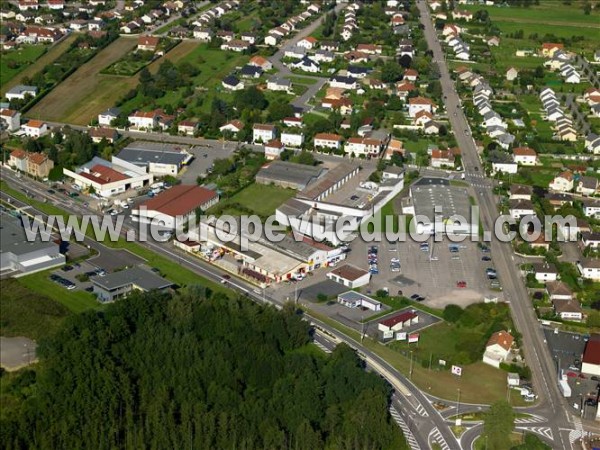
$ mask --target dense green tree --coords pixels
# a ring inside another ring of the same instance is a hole
[[[40,449],[73,448],[79,449],[256,448],[305,449],[333,448],[356,449],[408,449],[400,431],[388,414],[390,388],[377,375],[365,372],[363,363],[352,349],[345,345],[338,346],[328,358],[304,350],[309,342],[309,324],[301,319],[293,304],[281,311],[212,292],[200,286],[191,286],[174,295],[155,293],[135,294],[100,311],[87,311],[69,318],[57,334],[39,345],[40,369],[25,371],[6,386],[22,398],[21,406],[0,417],[0,441],[5,449],[35,448]]]
[[[491,405],[490,411],[485,414],[484,421],[484,431],[482,436],[487,442],[487,448],[491,450],[504,450],[510,448],[510,435],[514,428],[514,413],[512,408],[508,402],[504,401],[499,401]]]

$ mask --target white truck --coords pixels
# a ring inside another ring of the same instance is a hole
[[[563,397],[567,398],[571,397],[571,389],[567,381],[568,380],[560,379],[558,383],[559,388],[563,396]]]

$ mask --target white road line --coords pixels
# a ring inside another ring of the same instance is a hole
[[[322,343],[318,341],[314,341],[315,344],[322,350],[326,353],[331,353],[331,350],[329,349],[324,345]]]
[[[406,423],[402,418],[400,414],[394,407],[390,407],[390,413],[395,422],[399,425],[411,449],[412,450],[420,450],[420,447],[416,439]]]
[[[442,435],[438,428],[436,427],[431,431],[430,436],[433,435],[434,440],[439,444],[442,449],[443,450],[450,450],[450,447],[445,440]]]

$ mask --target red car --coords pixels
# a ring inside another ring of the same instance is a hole
[[[457,287],[460,288],[466,288],[467,286],[467,285],[466,281],[458,281],[456,284]]]

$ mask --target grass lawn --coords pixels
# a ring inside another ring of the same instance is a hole
[[[555,0],[541,0],[539,5],[535,5],[526,8],[518,7],[502,7],[475,5],[465,5],[464,8],[475,12],[483,9],[488,11],[491,19],[495,23],[502,21],[521,23],[532,23],[538,25],[536,32],[541,36],[547,32],[552,33],[558,31],[556,25],[567,25],[582,28],[595,28],[600,29],[600,13],[594,11],[589,15],[585,15],[581,6],[576,2],[572,5],[566,5]],[[579,34],[586,34],[587,30],[580,30]]]
[[[19,73],[24,70],[33,63],[45,53],[48,47],[44,45],[24,45],[16,49],[5,52],[2,52],[0,59],[0,77],[2,85],[3,86]],[[13,64],[17,65],[12,68],[8,66]]]
[[[0,299],[0,336],[24,336],[36,340],[54,333],[60,326],[65,318],[70,315],[70,311],[63,305],[41,294],[34,292],[15,279],[0,280],[0,288],[2,292]]]
[[[416,141],[408,140],[404,140],[405,147],[407,151],[411,152],[415,152],[425,150],[427,150],[427,148],[430,143],[430,141],[426,139],[419,139]]]
[[[429,370],[414,363],[411,381],[417,386],[430,394],[455,403],[459,387],[461,391],[461,402],[468,403],[478,403],[489,404],[506,398],[506,372],[487,365],[480,362],[463,367],[462,377],[457,377],[446,371]],[[408,377],[410,366],[410,359],[395,351],[368,338],[363,341],[363,345],[384,359],[404,375]],[[311,315],[341,331],[356,340],[360,340],[359,333],[326,316],[310,311]],[[525,404],[519,396],[511,396],[511,403],[515,406],[521,406]]]
[[[79,290],[68,290],[60,285],[53,282],[48,278],[52,270],[48,270],[25,276],[18,279],[19,284],[41,296],[46,296],[60,303],[70,310],[76,313],[89,309],[101,308],[102,306],[91,293]]]
[[[292,83],[308,85],[312,85],[316,84],[319,80],[318,78],[309,77],[295,76],[289,76],[288,79],[293,82]]]
[[[228,205],[240,204],[249,209],[260,216],[266,217],[274,213],[276,208],[284,202],[295,195],[296,191],[292,189],[288,189],[272,185],[266,185],[254,183],[244,189],[225,201],[218,205],[223,208],[223,204]],[[240,212],[235,210],[235,205],[231,209],[226,206],[222,210],[224,214],[230,214],[234,215]]]

